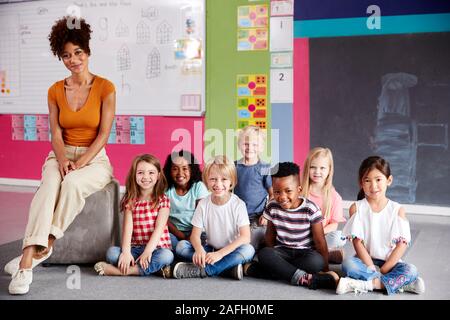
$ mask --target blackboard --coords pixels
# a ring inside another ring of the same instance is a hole
[[[345,200],[355,200],[358,190],[357,172],[361,161],[368,156],[378,154],[390,161],[394,182],[387,195],[394,200],[407,204],[450,205],[450,151],[448,142],[450,118],[450,33],[430,33],[310,39],[311,146],[328,146],[333,152],[335,167],[334,185]]]
[[[67,14],[84,17],[93,30],[90,46],[92,54],[89,63],[91,72],[107,78],[115,84],[117,100],[117,114],[163,115],[182,116],[201,116],[205,109],[205,0],[91,0],[87,1],[51,0],[41,0],[0,4],[0,78],[2,86],[0,93],[0,113],[47,113],[47,89],[51,84],[68,76],[68,72],[60,61],[51,54],[47,37],[54,22]]]

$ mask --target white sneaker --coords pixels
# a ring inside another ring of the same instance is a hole
[[[407,285],[402,287],[401,290],[401,291],[414,293],[419,294],[423,294],[425,291],[425,284],[423,279],[419,277],[413,282]]]
[[[4,269],[5,272],[13,276],[19,269],[19,265],[22,258],[22,255],[21,255],[17,257],[8,262],[5,266]],[[53,249],[53,247],[51,247],[48,253],[43,257],[39,259],[32,259],[32,269],[44,261],[49,258],[52,253]]]
[[[32,269],[19,269],[14,275],[9,285],[9,293],[13,295],[22,295],[28,293],[30,284],[32,283]]]
[[[340,295],[343,294],[350,292],[354,292],[356,296],[359,293],[366,293],[371,290],[368,285],[368,281],[358,280],[347,277],[341,277],[339,281],[338,285],[336,289],[336,293]]]

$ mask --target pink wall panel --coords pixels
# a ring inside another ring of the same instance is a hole
[[[302,167],[310,147],[310,106],[309,67],[309,40],[306,38],[298,38],[294,40],[294,102],[293,106],[294,128],[294,161]]]
[[[185,147],[190,146],[191,150],[201,162],[202,156],[204,119],[200,117],[167,117],[149,116],[145,118],[145,126],[146,130],[145,137],[146,145],[118,144],[111,144],[106,147],[109,157],[114,168],[114,174],[123,186],[130,165],[132,160],[137,154],[144,153],[151,153],[160,159],[163,165],[166,157],[174,148],[182,145]],[[0,178],[31,179],[40,179],[41,168],[46,156],[51,149],[50,142],[42,142],[12,141],[11,136],[11,115],[0,115]],[[180,134],[176,136],[175,141],[171,141],[172,134],[176,129],[181,129]],[[184,141],[180,136],[187,138]]]

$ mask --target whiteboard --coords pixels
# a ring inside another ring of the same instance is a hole
[[[0,113],[39,114],[48,113],[47,100],[47,89],[55,82],[69,76],[69,72],[59,60],[51,54],[48,38],[51,28],[56,20],[68,14],[80,14],[91,26],[92,31],[90,44],[91,52],[89,67],[91,72],[106,78],[115,83],[117,100],[116,114],[133,115],[201,116],[205,109],[205,0],[93,0],[87,1],[47,0],[4,4],[0,4],[0,79],[2,88],[0,94]]]

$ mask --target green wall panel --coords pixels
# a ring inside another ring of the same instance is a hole
[[[237,100],[236,93],[236,75],[241,74],[266,74],[268,79],[267,86],[267,101],[270,102],[270,54],[269,49],[264,51],[237,51],[237,12],[239,6],[267,4],[270,9],[270,0],[257,1],[239,0],[206,0],[206,7],[206,102],[205,129],[219,129],[225,137],[226,129],[236,129],[237,124],[236,107]],[[267,129],[270,129],[271,108],[268,102],[267,109]],[[268,137],[266,149],[270,151],[270,142]],[[205,141],[205,149],[209,143]]]

